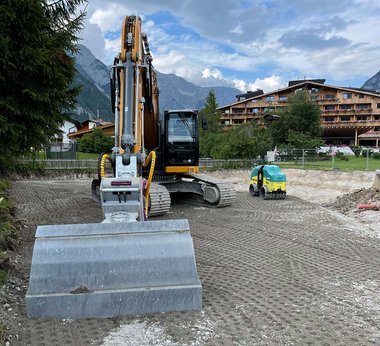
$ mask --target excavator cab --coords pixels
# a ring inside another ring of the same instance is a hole
[[[162,145],[164,147],[163,152],[163,159],[166,172],[174,168],[172,167],[183,166],[198,166],[199,160],[198,120],[198,116],[197,111],[187,110],[182,110],[178,111],[174,110],[169,111],[165,109],[164,114],[164,127]]]

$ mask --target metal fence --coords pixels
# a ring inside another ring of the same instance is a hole
[[[76,160],[77,158],[77,146],[75,142],[68,142],[66,143],[59,142],[55,143],[51,143],[49,146],[45,147],[45,158],[48,160]]]
[[[45,160],[20,160],[19,163],[24,164],[30,164],[37,165],[45,169],[50,170],[67,170],[88,169],[92,169],[97,170],[98,164],[98,160],[78,160],[50,159]]]
[[[362,152],[357,158],[353,153],[344,150],[316,149],[291,149],[289,150],[281,150],[277,151],[273,163],[277,164],[284,168],[307,168],[332,169],[353,170],[357,169],[362,170],[371,170],[380,169],[380,159],[376,159],[370,151]],[[84,169],[97,171],[98,165],[98,160],[73,160],[55,159],[51,160],[21,160],[20,163],[29,164],[36,164],[45,169],[50,170],[76,170]],[[199,160],[199,166],[202,168],[250,168],[258,164],[267,163],[267,157],[262,158],[244,159],[222,160],[208,159],[204,158]]]

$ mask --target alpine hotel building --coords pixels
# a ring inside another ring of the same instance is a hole
[[[220,120],[223,125],[228,126],[254,121],[262,124],[265,117],[271,114],[275,114],[280,108],[285,106],[290,95],[302,90],[308,91],[311,98],[317,102],[321,109],[321,115],[322,137],[327,144],[334,144],[359,145],[379,147],[380,141],[380,93],[375,91],[357,88],[331,86],[325,84],[325,79],[289,81],[288,87],[267,93],[259,89],[253,92],[237,95],[238,102],[217,108],[222,112]]]

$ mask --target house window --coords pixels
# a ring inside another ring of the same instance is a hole
[[[357,120],[360,121],[366,121],[368,117],[366,116],[357,116]]]
[[[273,102],[274,100],[274,96],[267,96],[266,98],[266,102]]]
[[[336,118],[332,117],[325,117],[324,120],[326,122],[334,122],[334,119]]]
[[[335,99],[336,97],[336,95],[332,94],[326,94],[324,98],[327,99],[332,100],[330,99]]]
[[[375,115],[374,118],[374,120],[380,120],[380,115]]]
[[[325,110],[327,111],[331,111],[335,110],[335,106],[333,105],[325,105]]]
[[[343,104],[341,106],[340,104],[340,109],[343,110],[351,110],[351,105]]]
[[[343,99],[351,99],[352,97],[352,93],[343,93]]]
[[[367,110],[369,109],[369,105],[367,104],[358,104],[357,106],[356,104],[356,109],[359,110]]]
[[[318,88],[312,87],[314,88],[310,88],[309,91],[311,93],[319,93],[320,91],[320,89]]]
[[[376,127],[374,127],[374,131],[379,132],[380,131],[380,127],[378,126]]]
[[[287,102],[288,101],[288,97],[286,96],[280,96],[279,99],[280,102]]]
[[[319,96],[318,98],[318,95],[310,95],[310,99],[316,101],[314,100],[318,100]]]
[[[361,100],[362,99],[366,96],[363,94],[358,94],[358,96]]]
[[[349,116],[341,116],[340,118],[342,122],[349,122],[351,119],[351,117]]]
[[[252,111],[252,113],[259,113],[259,108],[253,108]]]
[[[239,109],[241,108],[237,109],[236,108],[232,110],[234,112],[232,113],[239,114],[244,113],[244,109]]]
[[[264,110],[264,112],[272,112],[276,109],[273,107],[265,107]]]
[[[224,113],[226,114],[230,114],[230,110],[225,110]]]
[[[377,103],[377,109],[380,109],[380,103]]]

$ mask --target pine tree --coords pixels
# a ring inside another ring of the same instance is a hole
[[[208,94],[205,100],[205,104],[203,109],[200,112],[200,116],[203,117],[207,118],[208,124],[208,133],[212,133],[219,132],[221,128],[220,121],[220,112],[217,110],[218,106],[215,93],[213,89],[211,89]]]
[[[0,166],[4,163],[27,153],[45,143],[59,132],[59,128],[69,116],[66,112],[75,106],[75,99],[79,91],[78,87],[71,87],[75,71],[73,55],[76,51],[77,35],[83,26],[84,12],[76,13],[85,0],[59,0],[54,2],[47,0],[2,0],[0,7]]]
[[[203,157],[210,157],[212,149],[216,146],[219,139],[218,135],[221,129],[220,122],[220,113],[217,109],[218,106],[214,90],[211,89],[208,94],[206,98],[204,107],[200,110],[199,114],[200,124],[203,118],[207,118],[208,128],[207,130],[202,130],[201,126],[199,126],[199,141],[200,155]]]

